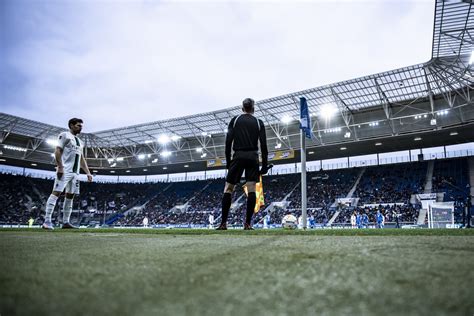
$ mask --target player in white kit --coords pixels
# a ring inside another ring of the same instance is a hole
[[[210,213],[208,218],[209,222],[208,228],[211,229],[215,228],[214,227],[214,223],[215,219],[213,213]]]
[[[81,168],[86,172],[88,181],[92,182],[92,177],[85,159],[83,155],[84,143],[77,136],[82,130],[83,120],[76,118],[72,118],[68,123],[69,131],[59,134],[58,139],[58,143],[54,155],[57,167],[56,177],[52,193],[49,197],[46,204],[46,210],[45,219],[42,228],[52,230],[53,226],[51,219],[52,214],[57,201],[61,193],[65,190],[66,195],[63,208],[63,223],[62,228],[67,229],[78,228],[69,223],[72,210],[72,206],[74,195],[79,193],[79,181],[78,176]]]

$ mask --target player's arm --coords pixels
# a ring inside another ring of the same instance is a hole
[[[64,174],[64,167],[62,162],[63,148],[59,147],[56,147],[54,154],[55,161],[57,168],[57,178],[60,179],[61,179],[63,174]]]
[[[231,160],[231,156],[232,144],[234,139],[234,135],[233,128],[235,117],[230,121],[230,122],[228,126],[225,144],[225,149],[226,165],[226,169],[229,169],[230,164]]]
[[[57,168],[57,179],[61,179],[64,173],[64,168],[62,160],[62,157],[64,149],[68,142],[68,139],[65,132],[59,134],[56,148],[54,154],[55,161]]]
[[[86,161],[83,154],[82,156],[81,154],[81,168],[83,169],[87,176],[88,182],[92,182],[92,176],[90,172]]]
[[[268,171],[268,151],[266,133],[264,124],[261,120],[260,122],[260,126],[261,126],[259,133],[259,137],[260,147],[262,158],[262,167],[261,174],[266,174]]]

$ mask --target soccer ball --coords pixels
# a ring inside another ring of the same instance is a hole
[[[296,229],[297,225],[297,219],[294,215],[288,214],[289,215],[285,215],[282,220],[282,227],[285,229]]]

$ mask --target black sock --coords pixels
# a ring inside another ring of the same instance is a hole
[[[227,220],[229,211],[231,206],[232,201],[231,196],[232,196],[231,193],[224,193],[222,201],[222,214],[221,225],[223,225],[227,224]]]
[[[246,222],[245,220],[246,224],[251,225],[252,218],[252,214],[253,215],[256,203],[256,193],[254,192],[248,192],[247,203]]]

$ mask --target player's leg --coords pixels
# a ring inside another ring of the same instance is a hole
[[[243,172],[243,169],[238,160],[232,160],[229,169],[226,179],[226,183],[225,185],[224,192],[222,200],[222,212],[221,223],[217,230],[227,230],[227,221],[232,201],[232,194],[234,190],[236,183],[238,183]]]
[[[48,198],[47,203],[46,201],[45,216],[44,221],[42,227],[43,229],[47,229],[51,230],[55,228],[53,228],[52,219],[52,214],[56,205],[56,204],[61,192],[57,191],[52,191],[51,195]]]
[[[222,201],[222,212],[221,223],[219,227],[218,226],[218,230],[225,230],[227,227],[227,221],[232,201],[232,194],[236,185],[228,182],[226,182]]]
[[[256,201],[256,182],[254,181],[247,181],[246,184],[248,194],[247,199],[246,217],[245,220],[244,229],[251,229],[252,223],[252,217],[255,209]]]
[[[64,189],[66,185],[65,177],[64,173],[61,178],[61,179],[56,178],[53,186],[53,190],[46,203],[45,214],[45,218],[42,227],[44,229],[52,230],[53,228],[54,230],[51,217],[52,219],[52,214],[56,205],[58,199],[61,193]]]
[[[254,160],[248,160],[245,169],[245,174],[247,190],[248,193],[247,198],[247,202],[246,217],[244,227],[244,229],[252,229],[252,217],[254,213],[256,202],[256,184],[259,180],[259,165],[258,160],[252,161]]]
[[[63,207],[63,222],[62,229],[75,229],[78,227],[73,226],[70,222],[70,218],[72,211],[73,201],[75,194],[79,194],[79,182],[77,174],[67,174],[69,180],[66,186],[66,195]]]

